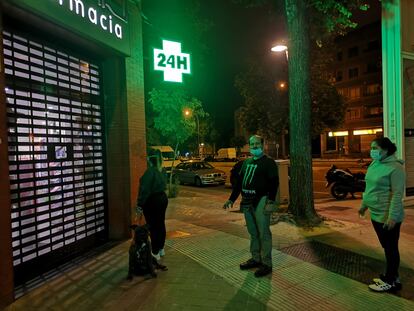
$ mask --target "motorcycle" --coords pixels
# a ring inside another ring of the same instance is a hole
[[[356,173],[352,173],[349,169],[339,169],[333,164],[326,174],[325,177],[327,181],[326,188],[328,188],[331,186],[330,192],[333,197],[338,200],[345,199],[349,192],[355,199],[354,193],[359,192],[363,192],[365,189],[365,174],[361,172]]]

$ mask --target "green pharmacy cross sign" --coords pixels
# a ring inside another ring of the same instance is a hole
[[[163,49],[154,49],[154,69],[158,71],[163,71],[164,75],[164,81],[182,83],[183,79],[182,78],[183,74],[191,74],[190,59],[190,54],[181,52],[181,43],[165,40],[163,40],[162,43]]]

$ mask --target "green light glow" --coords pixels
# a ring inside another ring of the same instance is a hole
[[[163,40],[162,43],[163,49],[154,49],[154,70],[163,71],[164,75],[164,81],[171,82],[175,82],[182,83],[183,79],[182,78],[183,74],[191,74],[190,59],[190,54],[181,52],[181,43],[165,40]]]

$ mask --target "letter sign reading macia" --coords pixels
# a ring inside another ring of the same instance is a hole
[[[164,40],[162,42],[162,49],[154,49],[154,69],[159,71],[163,71],[164,75],[164,81],[172,82],[176,82],[183,83],[182,74],[191,74],[190,61],[190,54],[181,52],[181,44],[182,43]]]
[[[62,6],[66,5],[70,11],[96,25],[100,27],[102,30],[114,35],[119,39],[123,39],[123,33],[121,24],[117,23],[116,19],[124,20],[115,14],[111,8],[104,0],[100,0],[97,5],[108,10],[111,14],[105,15],[104,13],[100,13],[98,10],[93,7],[86,6],[82,0],[57,0],[58,4]]]

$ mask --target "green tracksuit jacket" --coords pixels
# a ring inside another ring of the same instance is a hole
[[[394,154],[380,161],[373,161],[369,167],[365,178],[366,182],[366,188],[363,194],[363,206],[368,207],[371,215],[371,219],[377,222],[384,223],[389,219],[393,220],[396,222],[402,222],[404,217],[403,199],[405,188],[405,172],[403,166],[403,161],[396,158]]]

